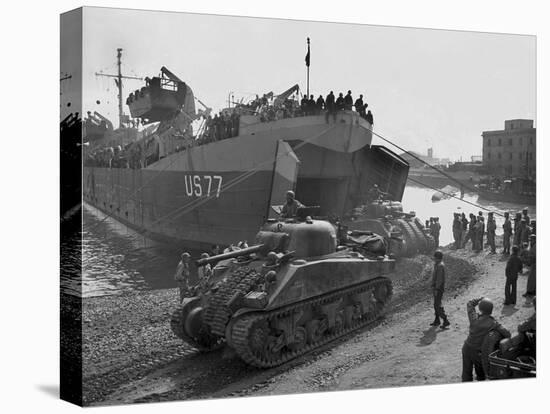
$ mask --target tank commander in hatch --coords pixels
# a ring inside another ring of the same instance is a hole
[[[378,184],[373,184],[373,185],[369,190],[367,195],[368,199],[372,202],[372,201],[383,200],[386,195],[387,197],[388,193],[384,192],[379,188]]]
[[[290,190],[286,192],[286,202],[282,208],[280,215],[281,218],[291,218],[296,216],[298,208],[304,207],[304,205],[295,199],[295,193]]]

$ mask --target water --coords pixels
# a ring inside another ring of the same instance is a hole
[[[180,253],[172,247],[151,240],[108,217],[91,206],[84,204],[83,213],[83,225],[82,239],[77,232],[71,240],[63,241],[65,245],[66,268],[61,272],[61,287],[64,292],[74,295],[87,297],[122,294],[126,292],[176,287],[173,277]],[[403,201],[405,211],[415,211],[418,217],[423,221],[431,216],[439,216],[441,225],[440,243],[444,245],[452,242],[452,228],[453,212],[476,213],[481,209],[455,199],[449,199],[431,203],[431,197],[435,190],[408,186],[405,190]],[[478,202],[477,195],[466,194],[463,199],[498,212],[510,211],[511,215],[525,206],[516,204],[482,201]],[[82,251],[82,277],[74,277],[79,267],[79,251]],[[503,217],[496,215],[497,227],[497,234],[501,234]],[[536,209],[530,207],[529,213],[532,219],[536,219]],[[196,257],[201,252],[195,252]]]
[[[88,297],[120,294],[131,291],[167,288],[176,286],[173,276],[179,259],[180,252],[164,244],[158,243],[139,234],[111,218],[106,216],[98,210],[84,203],[83,216],[83,228],[81,241],[77,234],[67,245],[68,251],[82,249],[82,277],[74,277],[74,273],[62,272],[61,279],[62,290],[66,293],[79,296]]]
[[[479,211],[483,211],[483,214],[486,219],[488,211],[467,203],[465,201],[478,205],[495,212],[494,216],[497,224],[496,235],[503,234],[502,225],[504,221],[502,214],[506,211],[510,212],[510,217],[513,218],[516,212],[520,212],[526,206],[517,204],[483,200],[478,200],[477,194],[465,194],[462,201],[455,198],[445,199],[438,202],[432,202],[431,198],[435,191],[431,189],[410,186],[406,186],[402,202],[405,211],[415,211],[417,215],[423,222],[430,217],[438,217],[441,225],[440,244],[443,245],[453,242],[452,227],[452,223],[454,218],[453,212],[464,212],[469,221],[469,214],[472,213],[476,215]],[[531,219],[536,219],[536,207],[529,207],[529,215]]]

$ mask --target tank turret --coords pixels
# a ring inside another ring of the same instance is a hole
[[[430,232],[416,216],[414,212],[407,213],[403,211],[402,203],[388,200],[376,200],[364,206],[356,208],[349,219],[345,220],[344,224],[359,230],[370,231],[383,236],[388,246],[389,252],[396,256],[410,256],[420,253],[431,253],[435,248],[435,242]]]
[[[365,247],[373,234],[349,232],[350,237],[340,240],[338,229],[328,221],[308,219],[270,220],[263,225],[256,237],[256,244],[247,248],[214,256],[197,261],[198,266],[216,264],[209,279],[200,283],[193,296],[185,298],[172,316],[171,325],[173,332],[186,342],[202,350],[211,350],[225,343],[234,349],[243,360],[252,365],[260,367],[276,366],[361,327],[381,316],[392,294],[392,285],[389,276],[394,271],[395,261],[380,253],[373,254]]]

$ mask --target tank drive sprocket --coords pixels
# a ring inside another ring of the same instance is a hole
[[[263,368],[274,367],[367,325],[380,317],[392,295],[392,285],[390,280],[382,277],[338,291],[266,312],[250,312],[237,317],[230,326],[231,343],[240,358],[249,364]]]
[[[212,335],[208,332],[201,330],[200,334],[196,337],[189,336],[185,331],[185,322],[189,313],[196,309],[201,300],[197,297],[184,300],[184,302],[178,306],[172,314],[170,322],[171,329],[174,334],[185,342],[201,351],[210,351],[217,348],[223,344],[223,338],[217,337]]]

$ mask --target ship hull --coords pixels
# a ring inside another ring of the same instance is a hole
[[[283,204],[286,190],[295,189],[299,200],[305,205],[321,205],[321,214],[338,216],[365,200],[365,196],[373,182],[379,183],[397,199],[401,199],[409,166],[392,156],[388,150],[370,146],[372,136],[370,126],[355,114],[340,114],[336,122],[327,125],[323,116],[298,118],[257,125],[243,125],[240,136],[192,148],[170,155],[143,169],[92,167],[83,168],[83,200],[148,237],[188,247],[209,250],[213,244],[228,245],[242,240],[253,241],[256,233],[266,219],[275,215],[272,206]],[[388,163],[379,160],[388,157]]]

